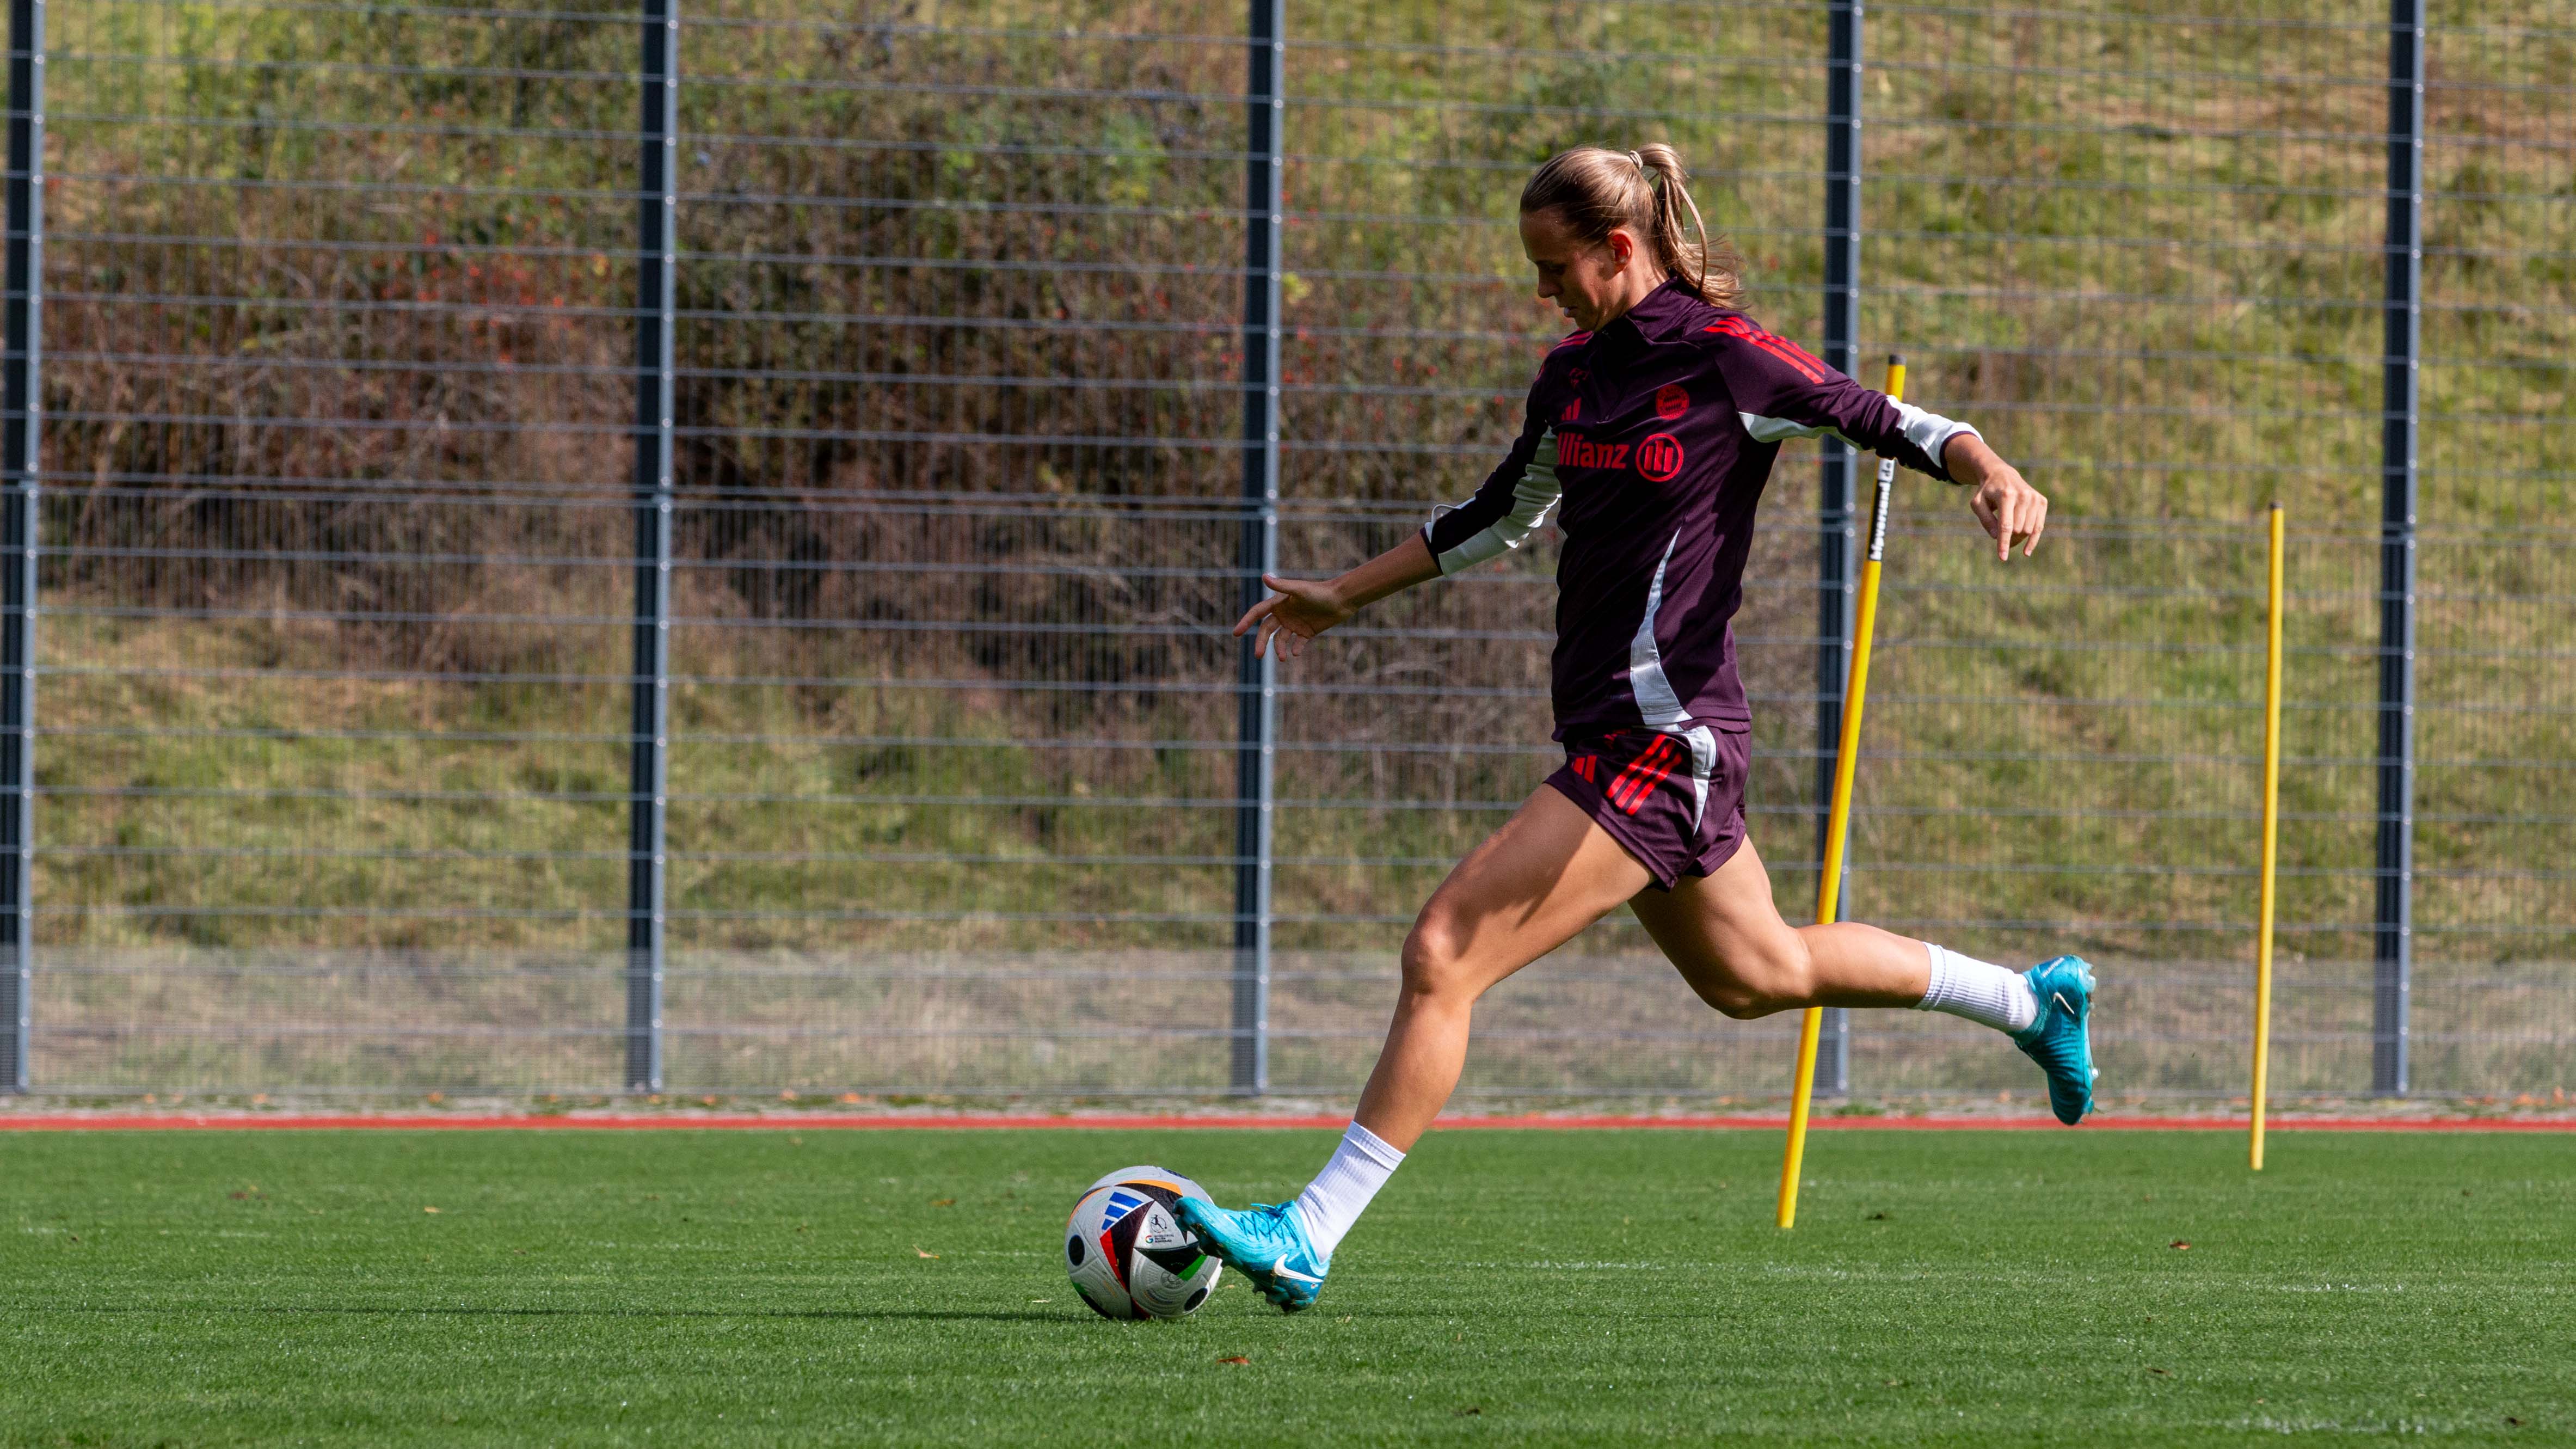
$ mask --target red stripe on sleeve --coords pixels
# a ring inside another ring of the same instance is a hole
[[[1787,363],[1812,384],[1825,381],[1825,364],[1787,340],[1762,330],[1741,317],[1726,317],[1704,329],[1735,337],[1756,346]]]

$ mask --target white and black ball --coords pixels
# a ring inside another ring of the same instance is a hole
[[[1064,1245],[1067,1272],[1077,1293],[1095,1311],[1111,1319],[1181,1318],[1200,1308],[1216,1288],[1223,1268],[1179,1222],[1173,1209],[1182,1196],[1206,1197],[1205,1191],[1189,1179],[1154,1166],[1136,1166],[1105,1175],[1082,1194],[1072,1210]]]

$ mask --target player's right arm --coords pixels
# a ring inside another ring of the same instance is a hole
[[[1465,504],[1439,508],[1422,529],[1391,549],[1331,580],[1295,580],[1264,574],[1264,583],[1275,592],[1248,610],[1232,631],[1238,638],[1257,627],[1256,656],[1266,653],[1277,635],[1290,658],[1302,653],[1306,641],[1341,623],[1371,603],[1415,585],[1463,570],[1517,547],[1542,524],[1559,499],[1553,431],[1544,423],[1539,395],[1548,387],[1544,374],[1532,391],[1523,431],[1504,461]]]
[[[1440,575],[1440,570],[1421,534],[1415,533],[1390,550],[1330,580],[1300,580],[1265,574],[1262,581],[1274,592],[1246,612],[1232,631],[1237,638],[1257,627],[1261,630],[1255,645],[1256,657],[1268,652],[1274,638],[1284,636],[1280,646],[1290,658],[1302,654],[1306,641],[1352,617],[1358,610],[1379,599]]]

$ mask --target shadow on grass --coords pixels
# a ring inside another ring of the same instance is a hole
[[[479,1306],[223,1306],[186,1304],[178,1305],[54,1305],[21,1308],[21,1312],[99,1315],[192,1313],[226,1315],[303,1316],[403,1316],[744,1319],[879,1321],[974,1321],[1056,1323],[1081,1321],[1088,1316],[1069,1312],[1042,1314],[1022,1311],[908,1309],[791,1309],[769,1310],[642,1309]]]

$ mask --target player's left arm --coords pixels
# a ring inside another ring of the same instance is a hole
[[[1710,359],[1722,376],[1747,432],[1760,442],[1830,434],[1920,472],[1972,487],[1971,508],[1997,544],[1999,559],[2008,559],[2017,544],[2027,557],[2044,527],[2048,501],[1992,450],[1971,424],[1938,415],[1862,385],[1740,315],[1726,315],[1710,328]]]
[[[1952,479],[1973,489],[1969,506],[1997,544],[1999,561],[2008,560],[2016,543],[2026,558],[2034,551],[2047,519],[2048,501],[1975,432],[1961,432],[1951,437],[1944,446],[1943,462]]]

